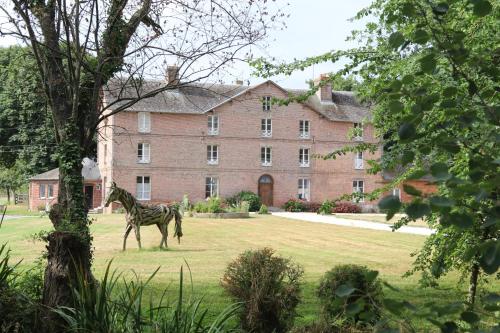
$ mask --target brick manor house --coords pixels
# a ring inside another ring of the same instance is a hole
[[[366,174],[366,159],[378,158],[381,154],[355,153],[343,155],[334,160],[313,159],[315,154],[325,154],[354,142],[377,142],[371,125],[364,123],[371,118],[369,109],[358,103],[351,92],[333,91],[331,86],[323,86],[305,102],[279,106],[273,103],[273,98],[280,99],[306,91],[284,89],[271,80],[254,86],[211,84],[191,84],[163,92],[139,102],[122,112],[110,116],[100,131],[98,146],[98,163],[103,184],[103,199],[112,181],[134,194],[137,199],[150,202],[180,201],[185,193],[193,203],[211,196],[227,197],[243,190],[257,192],[267,206],[280,206],[292,197],[318,202],[356,191],[366,192],[375,189],[382,181],[380,176]],[[136,89],[108,89],[104,91],[103,103],[109,107],[108,113],[122,103],[116,100],[136,97]],[[149,81],[141,85],[146,93],[165,83]],[[168,67],[168,82],[178,80],[176,68]],[[362,135],[348,139],[354,127],[361,127]]]

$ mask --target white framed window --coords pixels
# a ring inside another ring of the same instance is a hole
[[[219,179],[215,177],[206,177],[205,190],[205,196],[206,198],[213,197],[218,197],[219,193]]]
[[[401,201],[401,192],[399,188],[394,188],[392,192],[392,195],[396,197]]]
[[[48,184],[47,186],[48,198],[54,198],[54,185],[52,184]]]
[[[299,123],[299,137],[302,138],[309,138],[310,136],[310,122],[307,120],[300,120]]]
[[[218,135],[219,133],[219,117],[216,115],[208,115],[208,135]]]
[[[364,132],[362,123],[353,123],[354,133],[353,140],[358,141],[363,141],[363,134],[364,136],[363,130]]]
[[[218,146],[216,145],[207,145],[207,163],[210,165],[217,165],[219,161],[218,158]]]
[[[39,187],[39,198],[41,199],[45,199],[46,197],[46,185],[44,184],[40,184]]]
[[[363,169],[364,165],[363,160],[363,152],[356,152],[355,155],[354,164],[354,168],[358,170]]]
[[[354,180],[353,183],[353,193],[359,193],[363,194],[364,192],[364,181],[362,180]],[[362,202],[365,200],[361,198],[361,199],[354,200],[358,202]]]
[[[272,166],[272,151],[271,147],[261,147],[261,162],[262,166]]]
[[[309,155],[310,149],[308,148],[300,148],[299,151],[299,163],[300,167],[309,167],[310,165],[310,153]]]
[[[151,121],[150,117],[151,117],[149,112],[139,112],[138,115],[138,131],[141,133],[149,133],[151,130]]]
[[[298,199],[303,200],[309,201],[310,199],[310,180],[306,178],[299,178],[298,181]]]
[[[264,111],[270,111],[271,109],[271,103],[272,99],[271,96],[265,96],[264,95],[262,104],[263,110]]]
[[[136,179],[136,198],[139,200],[150,200],[151,198],[151,180],[149,176],[137,176]]]
[[[261,136],[264,137],[271,137],[272,135],[272,119],[268,118],[264,118],[266,119],[261,119]]]
[[[138,143],[138,148],[137,153],[138,163],[150,163],[150,144],[148,143]]]

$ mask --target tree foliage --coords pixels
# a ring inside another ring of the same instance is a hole
[[[362,45],[347,51],[336,51],[287,64],[273,64],[260,59],[253,63],[257,70],[267,76],[282,73],[289,74],[294,71],[320,62],[346,60],[344,68],[331,76],[354,74],[363,80],[357,91],[360,97],[372,103],[373,124],[385,150],[376,170],[403,170],[391,186],[409,179],[419,179],[427,175],[439,186],[439,193],[425,196],[409,186],[404,187],[405,191],[414,196],[414,201],[404,205],[395,196],[381,199],[380,207],[386,211],[388,220],[402,207],[408,215],[396,225],[401,226],[423,216],[437,232],[428,238],[423,248],[416,256],[414,271],[422,271],[426,277],[437,278],[457,268],[470,280],[469,307],[474,303],[478,279],[482,276],[494,278],[500,266],[500,208],[499,204],[500,182],[500,89],[499,85],[500,63],[500,3],[483,0],[450,0],[441,2],[428,0],[375,0],[372,5],[357,14],[356,19],[376,19],[367,23],[365,30],[353,32],[350,39]]]
[[[46,99],[32,52],[27,48],[13,46],[8,48],[0,48],[0,165],[6,168],[13,167],[18,159],[24,166],[23,171],[29,176],[57,167],[53,158],[54,142],[54,132],[50,113],[46,106]]]

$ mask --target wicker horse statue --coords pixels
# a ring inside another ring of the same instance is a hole
[[[182,217],[177,207],[164,205],[144,205],[137,201],[130,193],[123,189],[118,187],[113,181],[106,200],[105,206],[107,207],[113,202],[120,202],[126,211],[126,221],[127,223],[124,235],[123,244],[123,252],[126,248],[126,240],[131,230],[134,229],[139,248],[141,248],[140,231],[140,226],[145,226],[156,225],[162,234],[162,238],[160,244],[160,248],[163,248],[163,243],[167,248],[168,226],[171,220],[175,218],[175,226],[174,237],[178,238],[179,243],[182,236]]]

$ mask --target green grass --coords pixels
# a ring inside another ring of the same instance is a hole
[[[13,215],[34,216],[40,216],[42,212],[39,212],[29,211],[28,206],[23,204],[16,205],[12,204],[8,204],[7,206],[6,215]],[[7,203],[5,202],[0,201],[0,205],[4,205]],[[2,211],[1,210],[0,215],[4,212]]]
[[[101,277],[109,260],[113,259],[113,268],[123,272],[135,271],[142,278],[148,277],[157,267],[161,267],[150,287],[154,297],[159,296],[166,287],[172,295],[177,291],[180,267],[188,262],[193,278],[193,289],[196,296],[203,296],[211,314],[216,314],[232,302],[218,285],[226,265],[244,250],[271,247],[281,255],[291,258],[305,268],[303,295],[303,301],[299,307],[299,324],[311,322],[317,317],[319,306],[314,292],[319,279],[332,266],[343,263],[353,263],[365,265],[380,272],[380,277],[401,290],[397,293],[389,289],[384,290],[390,298],[406,299],[418,304],[431,300],[446,302],[451,299],[457,300],[464,294],[465,286],[459,284],[457,274],[452,274],[443,280],[442,289],[421,289],[417,283],[418,277],[404,278],[400,277],[412,266],[411,253],[420,248],[424,240],[422,236],[385,232],[290,220],[267,215],[238,220],[224,220],[185,218],[183,225],[184,236],[180,244],[169,237],[169,251],[158,250],[160,235],[156,227],[145,227],[141,228],[143,250],[139,251],[132,232],[129,238],[127,252],[121,252],[122,238],[125,220],[123,215],[96,215],[92,227],[95,249],[94,269],[97,277]],[[44,248],[44,243],[30,241],[29,236],[41,230],[49,230],[52,226],[47,218],[28,218],[5,221],[0,233],[0,243],[7,242],[12,250],[13,261],[23,259],[23,266],[29,265],[36,259]],[[171,225],[170,234],[174,233]]]

